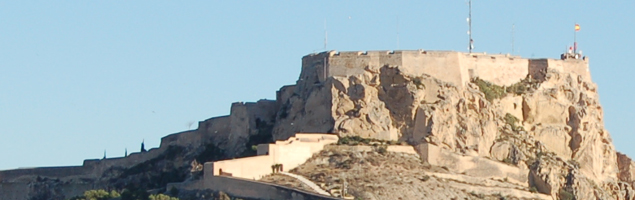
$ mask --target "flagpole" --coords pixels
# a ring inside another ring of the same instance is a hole
[[[576,54],[577,50],[577,40],[576,42],[577,36],[577,29],[576,31],[577,27],[577,22],[575,23],[574,32],[574,49],[573,53]]]
[[[472,31],[472,4],[471,0],[469,0],[469,9],[468,22],[469,30],[468,28],[469,41],[468,45],[469,53],[472,53],[473,46]]]

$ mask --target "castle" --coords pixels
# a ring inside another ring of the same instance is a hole
[[[293,96],[304,96],[305,101],[310,92],[307,88],[313,88],[328,81],[330,77],[342,77],[362,75],[367,71],[376,72],[386,66],[395,67],[408,74],[422,75],[426,74],[461,89],[475,77],[498,85],[507,86],[515,83],[529,76],[537,80],[544,80],[547,71],[554,70],[565,73],[574,73],[584,80],[591,81],[587,59],[529,59],[511,55],[441,51],[412,50],[414,51],[358,51],[344,52],[330,51],[306,55],[302,59],[302,70],[296,85],[284,86],[278,91],[276,100],[261,100],[255,103],[233,103],[230,115],[212,118],[199,122],[197,129],[173,134],[162,138],[160,147],[146,152],[132,154],[126,157],[97,160],[86,160],[82,166],[23,169],[0,171],[0,199],[22,199],[29,191],[29,182],[38,177],[56,178],[70,181],[59,189],[69,195],[77,195],[86,190],[100,188],[94,184],[73,180],[97,179],[110,168],[129,168],[160,156],[174,147],[190,148],[204,146],[207,141],[225,150],[228,157],[236,157],[247,148],[246,145],[254,135],[271,134],[275,144],[257,144],[257,157],[204,163],[205,185],[218,186],[218,183],[210,183],[212,177],[225,173],[244,178],[258,178],[270,172],[270,164],[285,163],[285,168],[299,165],[324,146],[338,140],[327,135],[308,135],[295,133],[332,133],[334,121],[331,116],[331,105],[319,105],[311,108],[317,112],[308,114],[307,122],[287,120],[285,107]],[[263,163],[258,169],[252,169],[242,165],[245,159]],[[398,134],[390,133],[378,139],[399,140]],[[294,152],[302,151],[302,155],[290,156]],[[225,177],[219,177],[218,180],[231,181]],[[279,128],[290,124],[293,128]],[[427,154],[421,158],[432,160]],[[283,190],[277,187],[269,190]],[[278,154],[287,152],[285,157]],[[315,120],[321,120],[317,126]],[[258,183],[248,183],[252,186]],[[262,131],[269,130],[269,134]]]
[[[302,58],[302,72],[299,80],[319,82],[323,82],[326,78],[336,76],[348,76],[361,74],[366,70],[375,70],[384,66],[397,66],[408,74],[427,74],[443,81],[451,83],[458,87],[462,87],[473,78],[478,77],[483,80],[502,86],[514,84],[528,75],[537,80],[544,80],[544,75],[548,69],[557,70],[564,73],[574,73],[580,75],[586,80],[591,80],[588,64],[588,59],[529,59],[507,54],[468,53],[449,51],[437,51],[416,50],[412,51],[368,51],[364,52],[358,51],[343,52],[331,51],[307,55]],[[316,74],[316,78],[309,75]]]

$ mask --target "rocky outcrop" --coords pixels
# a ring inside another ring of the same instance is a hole
[[[317,78],[298,82],[293,94],[284,101],[283,109],[279,111],[273,133],[275,138],[284,138],[297,131],[333,132],[345,136],[359,136],[369,138],[404,141],[414,145],[431,144],[451,153],[482,157],[529,169],[528,187],[535,187],[538,192],[555,196],[569,193],[579,197],[598,197],[627,198],[618,194],[632,190],[628,185],[632,184],[631,161],[621,157],[618,166],[618,155],[603,124],[602,108],[599,104],[596,85],[576,74],[547,69],[540,81],[529,78],[512,85],[500,86],[476,81],[461,87],[446,83],[424,74],[407,74],[397,66],[386,66],[374,69],[367,67],[363,74],[330,77],[324,80]],[[318,77],[317,72],[303,71],[304,77]]]

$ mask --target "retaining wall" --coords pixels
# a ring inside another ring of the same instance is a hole
[[[441,148],[433,144],[427,143],[416,145],[415,148],[417,152],[418,152],[423,161],[436,166],[442,166],[446,167],[452,171],[470,176],[488,178],[492,178],[500,180],[504,180],[529,187],[528,182],[528,177],[529,171],[526,167],[522,168],[500,162],[477,156],[464,155],[460,155]]]
[[[259,179],[266,175],[272,173],[271,166],[275,164],[282,164],[284,172],[296,167],[305,162],[316,153],[322,150],[325,145],[337,142],[338,136],[327,134],[297,134],[295,136],[283,141],[278,141],[274,144],[262,144],[258,145],[258,156],[212,162],[205,163],[204,167],[206,179],[212,176],[216,176],[226,174],[231,174],[231,176],[250,179]]]
[[[216,176],[207,179],[206,177],[205,188],[209,188],[216,191],[222,191],[232,196],[242,198],[263,199],[280,200],[278,199],[299,200],[335,200],[340,199],[331,196],[327,196],[318,194],[278,185],[267,183],[232,177]]]

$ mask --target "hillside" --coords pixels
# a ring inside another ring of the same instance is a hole
[[[228,116],[215,117],[199,122],[197,129],[174,134],[164,137],[159,148],[121,158],[86,160],[82,166],[53,168],[20,169],[0,172],[1,199],[62,199],[71,197],[89,189],[105,188],[119,190],[134,188],[157,193],[177,192],[182,199],[199,199],[222,191],[236,197],[270,199],[280,198],[317,199],[336,198],[316,193],[320,190],[341,194],[345,184],[349,195],[366,199],[634,199],[635,163],[627,156],[616,152],[609,133],[604,127],[603,113],[596,87],[591,78],[587,59],[526,59],[514,56],[419,50],[415,51],[369,52],[325,52],[303,56],[301,73],[295,85],[284,86],[278,91],[276,100],[263,100],[253,103],[234,103]],[[299,166],[279,170],[284,172],[303,176],[322,188],[318,189],[282,174],[260,175],[275,172],[275,165],[282,158]],[[331,133],[316,138],[316,133]],[[336,138],[329,142],[327,135]],[[319,152],[311,157],[312,150]]]
[[[345,181],[348,185],[348,193],[362,199],[490,199],[494,200],[505,199],[550,199],[549,196],[531,192],[530,189],[520,184],[510,183],[503,180],[497,180],[467,176],[467,175],[454,173],[443,167],[433,166],[424,162],[416,155],[401,153],[374,151],[358,151],[347,146],[331,146],[291,172],[305,176],[318,183],[325,183],[327,188],[342,188]]]

